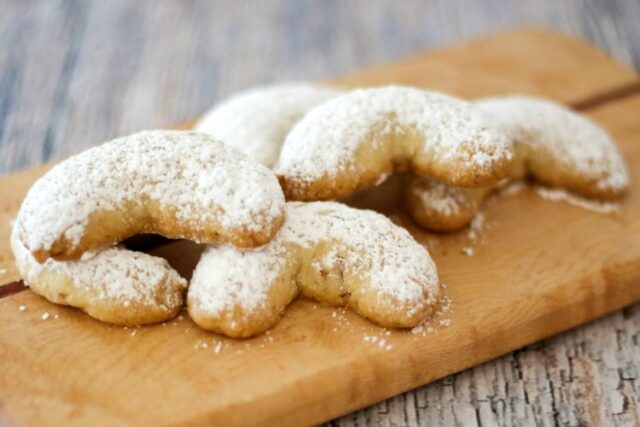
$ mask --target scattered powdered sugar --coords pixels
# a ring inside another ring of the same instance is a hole
[[[527,188],[526,182],[519,181],[511,181],[507,183],[500,187],[498,191],[498,195],[502,197],[509,197],[518,194]]]
[[[600,213],[611,213],[619,210],[620,204],[611,202],[602,202],[586,199],[575,195],[563,189],[553,189],[539,186],[535,188],[535,193],[544,199],[555,202],[560,201],[592,211]]]
[[[354,326],[349,317],[349,312],[343,307],[336,307],[336,309],[332,311],[331,317],[333,325],[332,330],[334,332],[339,332],[343,335],[346,331],[353,332],[356,330]],[[313,304],[311,309],[315,310],[319,307],[315,304]]]
[[[422,323],[411,329],[411,333],[418,335],[426,336],[426,335],[431,333],[435,331],[434,327],[431,325],[426,323]]]
[[[476,251],[475,246],[482,242],[482,238],[484,237],[482,232],[487,228],[487,224],[484,213],[478,212],[473,218],[470,224],[466,233],[466,237],[468,241],[468,244],[460,249],[462,253],[469,257],[475,256]]]
[[[194,346],[194,348],[199,349],[207,349],[209,346],[208,342],[204,341],[198,341]]]
[[[28,308],[24,305],[20,305],[18,308],[19,311],[22,312],[26,311],[27,309]]]
[[[56,166],[34,184],[23,203],[18,216],[21,228],[20,236],[25,245],[32,251],[39,249],[49,250],[54,242],[63,237],[75,246],[84,235],[90,217],[95,211],[119,209],[132,203],[143,205],[149,202],[158,203],[160,209],[175,211],[177,219],[196,227],[218,223],[225,227],[259,232],[272,227],[284,210],[284,197],[277,180],[273,173],[232,148],[203,133],[180,131],[145,131],[105,143],[74,156]]]
[[[506,131],[515,143],[516,151],[521,158],[537,161],[544,156],[549,159],[542,167],[568,171],[566,180],[574,180],[576,175],[587,177],[589,182],[596,182],[597,189],[619,191],[628,186],[628,177],[623,160],[614,143],[606,132],[587,118],[549,100],[523,96],[511,96],[484,99],[476,103],[482,109]]]
[[[479,238],[481,233],[485,227],[485,216],[483,212],[478,212],[474,217],[471,222],[471,223],[467,232],[467,237],[471,242],[476,243]]]
[[[6,274],[8,270],[5,268],[0,268],[0,275],[2,275]]]
[[[97,300],[115,301],[126,307],[132,302],[139,304],[158,306],[169,309],[181,303],[178,293],[169,291],[162,286],[175,286],[185,289],[188,283],[172,269],[166,260],[146,254],[132,251],[119,247],[108,248],[91,254],[78,261],[57,261],[50,258],[40,265],[21,242],[14,228],[11,237],[11,247],[16,259],[16,265],[28,284],[37,292],[40,274],[44,272],[55,273],[70,281],[80,291],[90,291]]]
[[[268,293],[275,279],[285,273],[295,275],[290,280],[297,283],[304,294],[306,285],[296,275],[304,263],[309,262],[320,278],[334,271],[340,275],[342,286],[355,277],[367,290],[374,289],[378,296],[378,303],[383,306],[404,307],[410,312],[424,310],[436,300],[439,288],[436,267],[425,248],[418,244],[405,229],[395,226],[386,216],[370,211],[353,209],[339,203],[327,202],[302,203],[288,202],[285,223],[272,241],[261,248],[242,250],[226,245],[213,245],[206,250],[194,272],[189,291],[189,305],[196,304],[201,310],[215,315],[239,306],[247,313],[266,305]],[[357,297],[359,290],[353,289],[352,297]]]
[[[249,340],[241,341],[233,340],[235,341],[223,340],[216,338],[200,338],[193,344],[193,348],[197,350],[210,352],[214,354],[219,354],[234,348],[237,354],[241,354],[253,348],[265,348],[274,342],[274,338],[266,333]]]
[[[42,320],[48,320],[50,318],[50,314],[48,312],[44,312],[41,317]]]
[[[390,351],[393,347],[386,339],[375,335],[364,335],[363,337],[363,341],[367,343],[372,343],[385,350]]]
[[[356,90],[323,103],[313,109],[295,125],[285,140],[280,157],[275,169],[278,174],[306,181],[335,176],[340,172],[357,173],[361,165],[355,164],[354,159],[361,145],[374,130],[380,130],[382,135],[394,132],[416,132],[424,137],[422,145],[414,149],[407,147],[403,157],[414,155],[426,157],[438,162],[458,167],[451,173],[475,173],[490,169],[495,165],[511,158],[511,145],[502,132],[492,126],[483,112],[467,102],[442,94],[408,87],[389,86]],[[402,146],[386,150],[396,156],[402,154]],[[380,148],[381,139],[373,142],[375,149]]]
[[[308,83],[292,83],[254,88],[236,95],[213,107],[197,124],[195,130],[209,134],[229,145],[238,149],[257,161],[268,167],[273,167],[278,159],[281,147],[287,134],[294,125],[299,120],[312,108],[342,92],[322,86]]]

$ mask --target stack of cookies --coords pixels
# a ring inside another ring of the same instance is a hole
[[[23,203],[12,230],[11,243],[19,270],[32,290],[53,302],[78,307],[96,319],[120,325],[142,325],[171,319],[186,305],[193,320],[203,328],[233,337],[248,337],[273,328],[288,305],[299,295],[332,305],[344,306],[383,327],[410,328],[425,320],[438,302],[440,288],[436,266],[425,248],[381,213],[349,207],[345,202],[358,190],[373,191],[391,175],[403,172],[398,188],[408,213],[423,229],[452,232],[470,223],[485,197],[505,182],[532,178],[545,185],[564,188],[581,196],[608,201],[621,199],[629,183],[623,160],[608,135],[589,120],[549,101],[523,97],[490,98],[473,103],[417,88],[390,86],[345,91],[312,84],[291,84],[250,90],[215,106],[196,126],[196,131],[147,131],[108,142],[61,162],[32,186]],[[164,259],[125,248],[120,242],[140,233],[153,233],[172,239],[186,239],[207,245],[188,284]]]

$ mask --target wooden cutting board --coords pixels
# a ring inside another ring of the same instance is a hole
[[[616,214],[599,214],[563,202],[543,200],[530,187],[512,195],[492,198],[483,209],[484,224],[473,237],[467,230],[443,237],[418,231],[395,205],[383,209],[430,248],[451,301],[450,310],[439,315],[417,332],[384,331],[348,312],[302,300],[293,304],[277,327],[267,335],[236,342],[198,329],[185,315],[164,324],[131,330],[102,324],[73,309],[55,306],[16,284],[0,287],[0,423],[4,418],[22,425],[148,425],[243,424],[277,425],[310,424],[329,419],[472,366],[593,319],[640,300],[640,81],[635,72],[613,61],[580,40],[545,31],[527,29],[504,33],[362,72],[337,80],[344,85],[403,83],[447,91],[467,98],[515,92],[547,96],[578,107],[612,133],[624,154],[631,174],[631,192]],[[0,252],[1,284],[18,279],[8,247],[9,225],[28,187],[46,170],[47,166],[0,178]],[[200,249],[184,243],[171,243],[151,251],[166,257],[187,275]]]

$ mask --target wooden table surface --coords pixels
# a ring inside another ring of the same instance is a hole
[[[544,1],[337,1],[116,1],[0,0],[0,173],[5,173],[69,154],[115,136],[194,118],[216,100],[249,86],[274,81],[326,78],[507,27],[526,24],[551,27],[583,35],[619,60],[640,68],[640,0]],[[569,425],[595,424],[640,425],[640,304],[580,328],[333,421],[337,425],[453,425],[475,421],[477,425]]]

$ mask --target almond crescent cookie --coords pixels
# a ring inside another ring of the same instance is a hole
[[[308,83],[294,83],[254,88],[238,94],[215,106],[198,121],[194,130],[210,134],[245,153],[250,157],[270,168],[274,166],[280,154],[281,146],[287,134],[294,125],[299,120],[312,108],[338,95],[340,92],[327,87]]]
[[[138,233],[154,233],[170,238],[183,238],[205,243],[226,242],[242,247],[250,247],[264,244],[272,238],[282,223],[284,214],[284,197],[275,175],[268,169],[207,134],[182,131],[146,131],[108,142],[72,157],[56,166],[33,185],[22,204],[18,216],[18,236],[39,263],[50,257],[60,260],[78,259],[84,252],[105,248]]]
[[[441,94],[409,87],[391,86],[356,90],[330,100],[309,111],[293,128],[286,138],[275,169],[288,199],[299,200],[329,199],[347,196],[357,190],[372,186],[392,172],[411,170],[419,175],[436,178],[453,186],[478,187],[495,184],[508,174],[511,162],[511,144],[504,134],[488,120],[482,111],[470,103]]]
[[[581,196],[603,201],[612,201],[620,199],[628,188],[628,176],[624,162],[615,144],[605,131],[587,118],[551,101],[531,97],[511,96],[484,99],[476,102],[509,136],[514,144],[515,158],[509,179],[519,179],[530,177],[546,185],[564,188]],[[408,211],[421,226],[429,229],[445,231],[458,229],[468,224],[475,215],[484,198],[495,188],[467,189],[450,186],[427,178],[415,177],[408,186],[405,200]]]
[[[57,261],[50,258],[40,265],[18,238],[15,226],[11,238],[11,247],[16,259],[16,264],[27,285],[36,293],[55,303],[79,308],[94,318],[109,323],[121,325],[141,325],[163,321],[173,317],[182,309],[187,283],[164,259],[118,247],[107,248],[94,253],[86,252],[80,261]]]
[[[387,327],[414,327],[429,314],[438,297],[439,285],[436,267],[426,249],[415,241],[406,230],[393,224],[387,217],[372,211],[354,209],[335,202],[318,202],[310,203],[288,202],[285,223],[272,241],[260,248],[240,249],[225,245],[213,245],[206,250],[194,272],[187,297],[189,314],[200,327],[233,337],[246,337],[260,333],[272,327],[290,302],[300,293],[313,299],[337,306],[345,306],[378,324]]]

